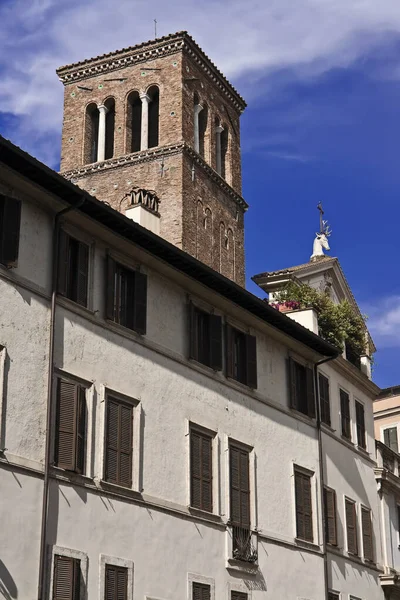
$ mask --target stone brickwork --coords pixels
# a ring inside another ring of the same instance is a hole
[[[244,212],[247,207],[241,195],[240,116],[245,104],[238,94],[189,36],[185,32],[63,68],[57,71],[65,86],[61,167],[62,173],[99,199],[107,202],[118,211],[125,212],[129,201],[124,197],[134,186],[154,190],[160,199],[160,232],[161,236],[241,285],[244,285]],[[155,84],[160,89],[159,122],[159,147],[130,153],[130,134],[128,95],[133,91],[144,93]],[[92,124],[86,114],[88,105],[102,105],[111,99],[115,100],[114,158],[87,165]],[[194,109],[195,97],[207,112],[207,125],[204,136],[204,149],[202,158],[194,149]],[[227,133],[227,143],[224,178],[216,174],[216,127],[219,123]]]

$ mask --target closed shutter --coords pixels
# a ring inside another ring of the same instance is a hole
[[[222,370],[222,319],[219,315],[209,314],[210,336],[210,367],[217,371]]]
[[[247,593],[236,591],[231,591],[231,600],[247,600],[248,598],[248,597]]]
[[[60,228],[58,236],[58,271],[57,290],[61,295],[66,296],[67,294],[68,279],[69,261],[69,236]]]
[[[296,513],[296,536],[301,539],[308,541],[313,542],[312,510],[311,485],[311,477],[303,473],[296,471],[295,474],[295,491]]]
[[[86,389],[72,382],[66,381],[62,379],[58,379],[57,388],[57,398],[55,460],[56,466],[67,470],[71,470],[82,473],[84,469],[86,430]]]
[[[235,367],[234,344],[234,334],[233,329],[230,325],[226,324],[225,332],[226,342],[226,376],[233,378],[235,377]]]
[[[83,474],[85,459],[85,448],[86,426],[86,389],[78,385],[77,394],[77,425],[76,429],[77,433],[76,450],[76,471]]]
[[[209,585],[193,582],[192,593],[192,600],[211,600],[211,589]]]
[[[338,593],[334,592],[328,592],[328,600],[339,600],[340,597]]]
[[[190,448],[191,506],[210,512],[212,512],[212,437],[197,431],[191,429],[190,436]]]
[[[346,525],[347,537],[347,542],[348,552],[354,555],[358,555],[357,533],[356,526],[356,512],[355,503],[347,500],[345,502]]]
[[[392,427],[384,430],[384,443],[392,450],[397,453],[398,453],[398,442],[397,427]]]
[[[189,302],[188,308],[189,316],[189,358],[196,360],[198,360],[198,339],[197,320],[196,309],[192,302]]]
[[[127,600],[127,595],[128,573],[126,568],[106,564],[105,569],[105,595],[104,593],[105,600]]]
[[[250,498],[249,475],[249,453],[247,450],[231,445],[230,448],[230,516],[232,524],[246,528],[250,528]]]
[[[132,431],[133,409],[132,407],[113,398],[107,398],[106,442],[105,479],[110,482],[115,483],[122,486],[131,487],[132,483]]]
[[[147,275],[136,271],[134,273],[134,288],[133,327],[135,331],[143,335],[146,333],[147,315]]]
[[[55,555],[54,560],[53,594],[53,600],[80,600],[80,561],[71,557]]]
[[[297,386],[296,369],[296,365],[295,361],[290,357],[287,362],[288,366],[289,393],[289,399],[290,407],[296,409],[298,408],[298,393]]]
[[[77,303],[83,306],[87,307],[88,283],[89,259],[89,248],[86,244],[79,242],[78,249],[78,263],[77,284],[76,299]]]
[[[321,421],[330,427],[331,424],[330,408],[329,387],[329,382],[328,378],[321,374],[319,374],[319,397],[320,403]]]
[[[373,561],[373,545],[372,532],[371,511],[363,507],[361,509],[362,524],[363,546],[363,552],[365,560]]]
[[[110,255],[107,255],[106,260],[106,318],[112,320],[116,320],[116,307],[115,303],[116,295],[116,264]]]
[[[336,496],[335,491],[328,488],[324,488],[324,501],[325,523],[325,530],[326,542],[332,545],[337,546],[337,537],[336,514]]]
[[[249,387],[253,389],[257,389],[257,362],[256,341],[256,337],[247,334],[246,337],[246,382]]]
[[[341,414],[341,418],[342,436],[350,440],[351,440],[351,434],[350,411],[350,401],[349,396],[344,390],[340,390]]]
[[[361,403],[356,401],[355,405],[356,409],[356,417],[357,439],[357,443],[359,447],[364,449],[366,448],[365,429],[365,418],[364,407]]]
[[[314,373],[312,368],[305,368],[306,374],[306,383],[307,405],[307,413],[309,417],[314,418],[315,416],[315,405],[314,382]]]
[[[20,227],[21,213],[21,202],[17,200],[0,195],[0,215],[1,219],[0,238],[0,262],[9,267],[17,267],[19,248]]]

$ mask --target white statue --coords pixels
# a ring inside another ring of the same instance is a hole
[[[328,238],[332,232],[329,226],[324,219],[322,222],[321,233],[316,233],[316,237],[313,244],[313,253],[311,257],[311,260],[320,256],[324,256],[324,249],[329,251],[330,247],[328,242]]]

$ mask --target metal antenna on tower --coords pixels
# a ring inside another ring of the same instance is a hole
[[[324,224],[323,217],[324,213],[321,202],[320,201],[316,208],[319,210],[320,214],[320,232],[321,234],[324,233]]]
[[[155,38],[157,38],[157,21],[158,20],[154,19],[154,26],[155,34]]]

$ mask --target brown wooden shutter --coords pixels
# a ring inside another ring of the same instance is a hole
[[[345,506],[346,522],[347,540],[348,552],[355,555],[358,555],[357,532],[356,514],[356,510],[355,503],[348,500],[345,500]]]
[[[373,561],[373,541],[372,532],[371,511],[363,507],[361,509],[362,524],[363,546],[363,552],[365,560]]]
[[[115,304],[116,292],[116,264],[110,255],[107,255],[106,260],[106,318],[112,320],[116,320],[116,308]]]
[[[325,530],[326,542],[332,545],[337,545],[337,537],[336,514],[336,494],[334,490],[328,488],[324,488],[324,501],[325,523]]]
[[[132,483],[132,430],[133,408],[115,399],[107,398],[106,442],[105,479],[110,482],[127,487],[131,487]]]
[[[330,427],[331,424],[330,408],[329,385],[329,380],[323,375],[319,373],[319,397],[320,403],[321,421]]]
[[[68,280],[69,260],[69,236],[61,229],[59,230],[58,245],[58,270],[57,287],[57,292],[66,297],[67,293]]]
[[[105,569],[105,595],[104,593],[105,600],[127,600],[127,595],[128,573],[126,568],[106,564]]]
[[[227,323],[225,328],[226,354],[226,376],[229,377],[234,378],[235,374],[234,351],[234,335],[233,328]]]
[[[351,438],[351,433],[350,410],[350,399],[348,394],[344,390],[340,390],[341,415],[341,420],[342,436],[350,440]]]
[[[230,510],[230,517],[232,524],[246,528],[250,528],[250,497],[249,474],[249,451],[232,445],[230,447],[230,499],[231,503]]]
[[[355,405],[356,409],[356,416],[357,438],[357,443],[359,447],[364,449],[366,448],[365,429],[365,418],[364,407],[361,403],[356,401]]]
[[[88,285],[89,259],[89,248],[86,244],[79,242],[78,245],[78,262],[77,285],[77,303],[83,306],[87,307]]]
[[[256,341],[256,337],[248,334],[247,333],[245,337],[246,341],[246,382],[249,387],[253,389],[257,389],[257,356]]]
[[[209,585],[193,582],[192,593],[192,599],[195,600],[210,600],[211,598],[211,589]]]
[[[315,404],[314,381],[314,373],[312,368],[305,368],[306,374],[306,382],[307,404],[307,413],[311,418],[315,418]]]
[[[77,433],[76,448],[76,471],[80,473],[84,473],[85,457],[86,422],[86,389],[78,385],[77,394],[77,425],[76,429]]]
[[[146,333],[147,313],[147,275],[135,270],[134,275],[134,293],[133,322],[133,329],[137,332],[143,335]]]
[[[210,336],[210,367],[217,371],[222,370],[222,319],[219,315],[209,314]]]
[[[58,379],[57,396],[56,435],[56,465],[61,468],[68,470],[75,470],[76,464],[75,460],[76,454],[77,399],[76,386],[74,383]]]
[[[189,358],[196,360],[198,360],[198,342],[197,319],[197,313],[196,308],[192,302],[189,302],[188,306],[189,318]]]
[[[190,440],[191,452],[190,456],[191,472],[191,506],[210,512],[212,512],[212,437],[197,431],[191,429],[190,436]]]
[[[231,591],[231,600],[247,600],[248,598],[248,597],[247,593],[243,592],[235,591]]]
[[[53,594],[53,600],[80,600],[80,561],[71,557],[55,555],[54,560]]]
[[[296,536],[307,541],[313,542],[312,506],[311,489],[311,477],[301,472],[295,472],[295,491],[296,513]]]
[[[339,600],[340,597],[338,593],[334,592],[328,592],[328,600]]]
[[[0,262],[9,267],[17,267],[19,248],[20,227],[21,215],[21,202],[18,200],[4,196],[0,196],[0,212],[2,216],[0,234]]]
[[[289,390],[289,399],[290,407],[297,409],[298,405],[297,379],[296,376],[296,363],[292,358],[288,358],[288,368]]]

